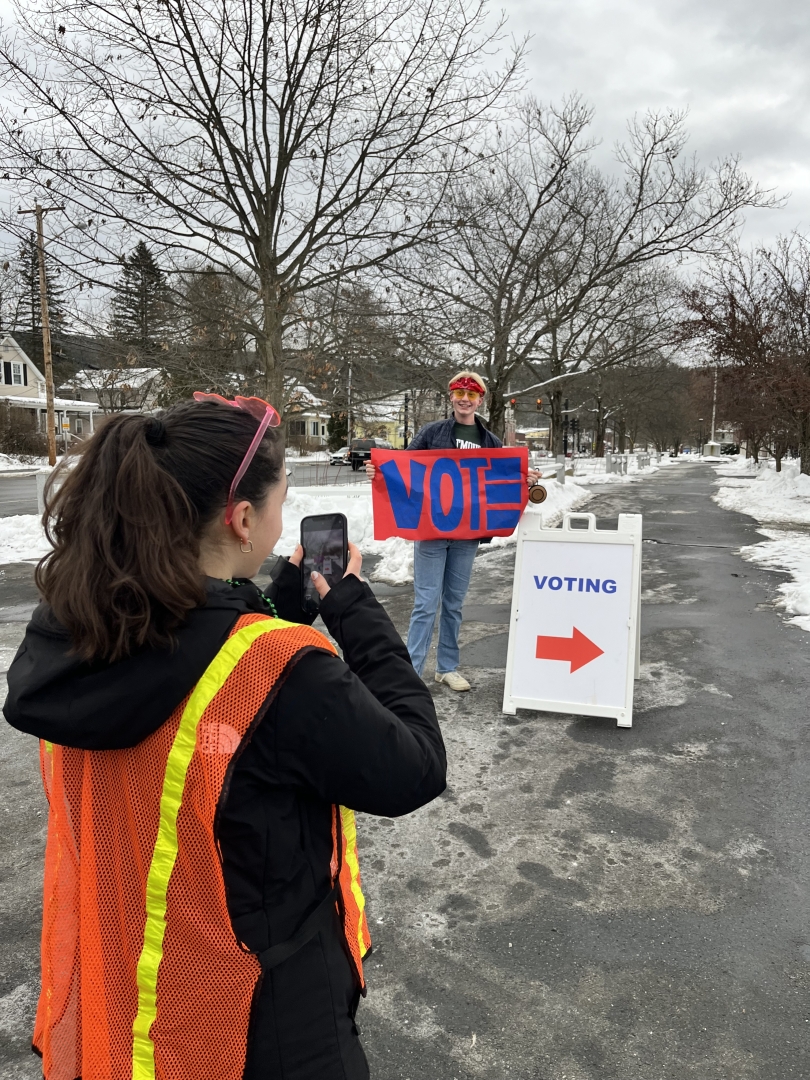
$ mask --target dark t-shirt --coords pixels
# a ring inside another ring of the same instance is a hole
[[[478,425],[474,423],[470,425],[457,423],[454,424],[454,435],[455,445],[457,449],[475,449],[482,446],[482,438]]]

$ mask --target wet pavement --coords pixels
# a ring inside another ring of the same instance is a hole
[[[714,470],[699,464],[679,464],[636,484],[597,489],[587,508],[606,526],[622,511],[644,514],[642,664],[631,731],[609,721],[521,711],[514,717],[500,713],[514,550],[505,547],[478,555],[462,628],[462,672],[474,683],[472,692],[460,695],[431,682],[449,753],[449,789],[436,803],[402,820],[358,818],[359,844],[374,950],[365,967],[370,991],[357,1016],[375,1080],[778,1080],[810,1077],[810,878],[807,855],[807,680],[810,669],[810,635],[788,626],[773,606],[782,575],[744,563],[735,551],[760,539],[753,521],[710,502]],[[0,1080],[40,1076],[27,1048],[36,993],[38,916],[44,814],[33,741],[0,725],[0,813],[6,826],[0,840]],[[0,668],[7,667],[35,598],[30,567],[0,567]],[[404,633],[412,600],[410,587],[381,586],[377,594]]]

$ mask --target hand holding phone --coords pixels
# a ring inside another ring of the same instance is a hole
[[[363,581],[361,577],[362,563],[362,555],[358,547],[350,542],[348,546],[349,560],[347,569],[344,575],[344,579],[351,575],[355,576],[358,580]],[[316,590],[321,600],[330,592],[330,586],[322,576],[317,575],[313,582]]]

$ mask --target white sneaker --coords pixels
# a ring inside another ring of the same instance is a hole
[[[456,671],[444,673],[440,673],[436,672],[435,677],[436,682],[445,684],[451,689],[455,691],[469,691],[471,688],[471,684]]]

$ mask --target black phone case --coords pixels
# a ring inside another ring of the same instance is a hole
[[[334,518],[338,517],[342,520],[343,528],[343,559],[344,569],[348,564],[348,524],[345,515],[338,513],[333,514],[309,515],[301,519],[300,528],[300,539],[301,545],[304,550],[304,556],[301,567],[301,601],[302,609],[310,613],[318,611],[320,604],[320,598],[317,594],[311,595],[307,593],[307,581],[304,571],[303,563],[306,558],[306,545],[304,541],[304,528],[305,522],[319,518]]]

